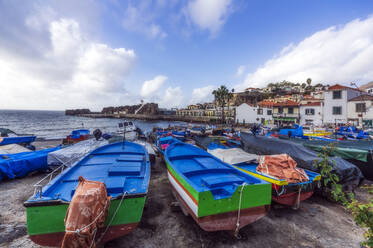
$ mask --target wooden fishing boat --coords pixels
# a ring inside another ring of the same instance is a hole
[[[64,219],[70,202],[73,196],[78,183],[79,175],[89,180],[104,182],[106,186],[108,194],[111,198],[111,202],[104,229],[98,231],[96,237],[102,237],[101,241],[105,242],[127,234],[136,228],[141,218],[148,189],[150,174],[150,164],[147,152],[141,145],[129,142],[119,142],[100,147],[93,151],[76,164],[63,172],[40,190],[40,189],[28,200],[23,204],[26,208],[27,218],[27,231],[32,241],[40,245],[47,246],[60,246],[65,233]]]
[[[73,144],[81,141],[86,140],[89,138],[90,134],[90,130],[86,129],[76,129],[78,130],[73,130],[70,135],[67,136],[63,141],[64,144]]]
[[[167,165],[168,173],[168,177],[173,191],[185,214],[190,214],[203,230],[208,231],[231,230],[236,232],[241,228],[257,220],[266,215],[271,201],[271,186],[264,181],[242,172],[223,162],[200,148],[182,142],[178,142],[170,145],[165,151],[164,156]]]
[[[272,184],[272,200],[278,203],[285,205],[298,207],[300,202],[305,200],[312,196],[314,190],[318,185],[321,179],[321,175],[315,172],[304,169],[309,179],[308,181],[304,182],[294,183],[290,183],[284,179],[279,179],[267,174],[262,173],[257,171],[258,162],[253,157],[258,157],[257,155],[244,152],[241,148],[234,148],[230,149],[219,149],[209,150],[210,153],[216,156],[222,160],[232,165],[236,168],[257,178],[259,178]]]

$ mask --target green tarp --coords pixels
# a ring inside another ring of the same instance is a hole
[[[353,159],[358,160],[364,162],[368,162],[368,156],[373,156],[373,141],[368,140],[344,141],[329,141],[315,140],[311,140],[291,139],[294,141],[302,143],[304,146],[316,151],[321,151],[323,147],[333,143],[334,147],[332,151],[333,155],[338,156],[344,159]]]
[[[367,159],[369,152],[365,150],[355,149],[351,148],[337,147],[333,147],[335,148],[331,150],[332,155],[340,157],[344,159],[354,159],[359,160],[365,162],[367,162]],[[317,145],[309,144],[305,143],[304,146],[318,152],[321,152],[324,145]]]

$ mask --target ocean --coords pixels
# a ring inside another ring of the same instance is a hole
[[[107,132],[116,132],[120,119],[100,118],[91,118],[71,116],[66,116],[63,111],[50,111],[28,110],[0,110],[0,127],[9,129],[20,134],[35,134],[38,138],[53,139],[58,139],[63,138],[70,134],[72,130],[81,128],[88,129],[92,132],[98,128],[104,133]],[[185,122],[151,121],[132,120],[136,126],[146,133],[152,130],[153,126],[162,127],[166,127],[169,125],[185,125]]]

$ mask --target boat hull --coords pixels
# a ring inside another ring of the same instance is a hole
[[[64,220],[66,215],[67,209],[69,205],[65,203],[61,204],[52,204],[44,206],[34,206],[26,204],[27,222],[27,230],[31,240],[36,243],[43,246],[61,246],[65,231]],[[143,195],[139,197],[130,196],[123,199],[121,206],[120,204],[120,199],[116,199],[111,201],[110,209],[103,228],[98,232],[105,230],[109,222],[112,220],[111,224],[101,243],[126,235],[135,229],[141,219],[146,197],[147,196]],[[112,219],[114,214],[117,209],[119,210],[113,220]]]
[[[195,214],[198,213],[198,202],[193,196],[173,175],[169,170],[168,173],[168,177],[171,184],[171,188],[183,211],[187,215],[191,215],[193,218],[202,229],[206,231],[235,231],[237,227],[238,211],[233,211],[199,217]],[[247,225],[256,221],[266,215],[270,208],[270,204],[265,205],[247,208],[240,210],[240,215],[239,222],[240,224],[238,229],[240,229]]]
[[[191,215],[198,225],[205,231],[211,232],[224,230],[227,231],[234,231],[236,228],[238,216],[238,211],[212,215],[198,218],[182,197],[173,186],[172,188],[174,195],[180,204],[180,206],[185,214]],[[240,213],[239,224],[240,222],[239,230],[245,226],[258,220],[266,215],[270,208],[270,205],[265,205],[241,210]]]
[[[280,204],[288,206],[295,206],[299,200],[299,202],[301,202],[309,198],[313,195],[313,191],[311,191],[309,192],[301,193],[298,201],[298,192],[294,192],[286,194],[279,196],[274,195],[272,196],[272,200]]]
[[[54,233],[35,235],[31,235],[29,236],[32,241],[37,244],[43,246],[60,247],[62,244],[63,239],[65,234],[65,232],[57,232],[59,233]],[[129,223],[131,224],[126,224],[120,225],[110,226],[101,241],[101,243],[104,243],[109,241],[126,235],[134,230],[138,225],[138,223]],[[105,228],[101,228],[98,232],[96,236],[100,237]]]

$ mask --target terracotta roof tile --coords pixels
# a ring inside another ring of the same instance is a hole
[[[307,102],[309,103],[301,104],[301,106],[321,106],[321,102]]]
[[[355,97],[349,100],[350,101],[363,101],[361,100],[366,101],[373,101],[373,95],[370,95],[366,94],[368,95],[363,95]]]

